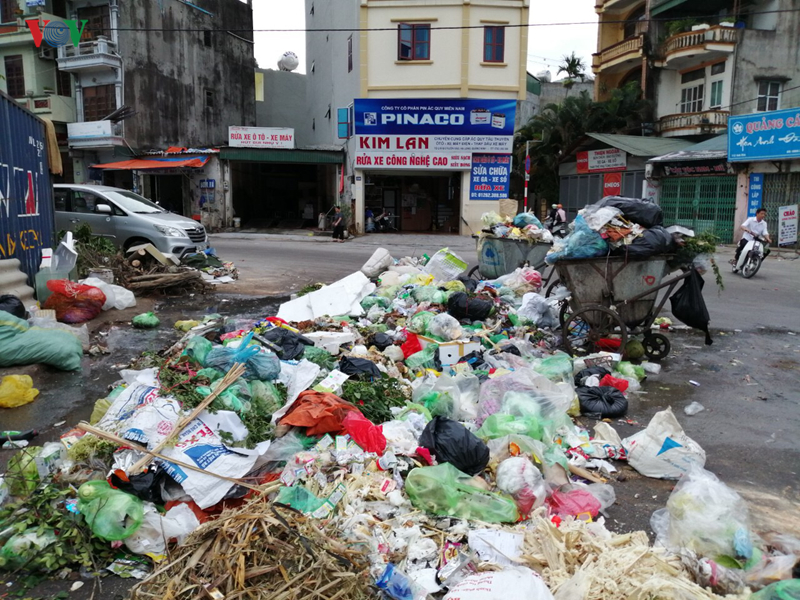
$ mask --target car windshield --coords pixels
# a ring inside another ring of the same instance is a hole
[[[104,193],[118,205],[128,211],[139,214],[161,213],[166,211],[151,201],[135,193],[127,191],[108,191]]]

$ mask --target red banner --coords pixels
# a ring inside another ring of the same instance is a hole
[[[621,195],[622,173],[605,173],[603,177],[603,196],[616,196]]]

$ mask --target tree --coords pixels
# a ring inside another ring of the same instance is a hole
[[[568,89],[572,87],[577,79],[584,79],[586,66],[581,58],[578,57],[574,51],[569,55],[564,55],[562,61],[556,74],[566,73],[567,77],[563,83]]]

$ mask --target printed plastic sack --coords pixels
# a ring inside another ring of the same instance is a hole
[[[33,388],[33,381],[31,377],[27,375],[19,375],[13,374],[3,377],[0,383],[0,408],[13,408],[27,404],[33,401],[39,393],[39,389]]]
[[[356,444],[366,452],[373,452],[379,455],[383,455],[387,445],[387,441],[382,431],[382,427],[373,423],[359,412],[353,411],[346,414],[342,422],[342,426]]]
[[[448,309],[448,313],[459,320],[483,321],[490,317],[494,311],[494,303],[476,298],[469,298],[467,293],[461,292],[457,292],[450,295],[447,302]]]
[[[513,499],[502,494],[489,492],[474,486],[470,476],[460,471],[453,464],[445,463],[436,466],[417,468],[410,471],[405,482],[405,489],[414,507],[432,514],[442,516],[450,516],[462,519],[478,520],[491,523],[515,523],[520,515]]]
[[[448,593],[444,596],[443,600],[509,600],[514,599],[537,600],[553,600],[553,596],[540,576],[535,572],[525,567],[504,568],[500,571],[492,571],[473,574],[466,577],[453,586]]]
[[[92,286],[101,290],[106,295],[106,302],[103,306],[103,310],[108,310],[112,308],[120,310],[136,306],[136,300],[133,292],[121,286],[110,284],[96,277],[90,277],[80,281],[82,284]]]
[[[676,551],[683,549],[691,550],[700,556],[716,560],[725,555],[744,563],[751,558],[753,550],[749,524],[749,514],[746,502],[733,490],[722,482],[712,473],[696,465],[691,467],[674,488],[667,502],[666,508],[660,509],[653,514],[651,525],[657,536],[657,542]]]
[[[43,308],[55,310],[57,320],[66,323],[80,323],[91,320],[100,314],[106,301],[106,297],[100,289],[91,286],[75,283],[68,280],[51,280],[46,283],[47,287],[52,293],[45,303]]]
[[[545,257],[547,264],[553,264],[560,260],[566,260],[599,257],[607,255],[609,251],[608,243],[595,231],[589,228],[582,216],[578,215],[574,222],[574,230],[564,239],[560,249],[554,244],[553,248]]]
[[[610,418],[622,416],[628,411],[628,402],[624,395],[616,387],[606,386],[600,386],[598,387],[580,387],[575,390],[579,398],[581,413],[588,415],[600,415],[601,418]]]
[[[280,361],[276,355],[257,345],[249,345],[253,336],[252,332],[243,338],[238,348],[222,346],[217,346],[207,353],[204,367],[215,368],[227,373],[235,363],[243,363],[246,367],[244,377],[248,379],[273,380],[279,376],[281,369]]]
[[[693,466],[703,467],[706,459],[706,453],[699,444],[687,436],[672,412],[671,407],[656,414],[645,429],[623,440],[623,446],[627,453],[629,464],[640,473],[649,477],[665,479],[678,479]]]
[[[613,254],[623,255],[631,259],[643,259],[662,254],[668,254],[675,251],[675,242],[671,234],[662,227],[656,226],[644,231],[641,236],[634,239],[630,244],[621,246],[614,250]]]
[[[444,417],[436,416],[428,424],[419,439],[419,446],[429,449],[439,463],[451,463],[458,469],[470,475],[475,475],[481,472],[487,466],[490,456],[488,447],[477,437],[468,430],[460,423]]]
[[[462,260],[459,256],[454,253],[450,252],[448,248],[443,248],[434,254],[425,266],[423,271],[433,276],[437,281],[444,282],[455,279],[468,268],[468,264]]]
[[[144,517],[143,502],[134,496],[114,489],[105,481],[89,481],[80,486],[78,493],[78,509],[95,536],[107,541],[118,541],[126,539],[135,533],[141,525]]]
[[[547,490],[541,473],[528,458],[521,456],[504,459],[498,466],[496,472],[496,481],[498,489],[512,496],[517,503],[520,513],[524,516],[529,514],[531,510],[543,504],[547,494]]]
[[[5,311],[20,319],[25,319],[27,312],[21,300],[17,296],[9,294],[0,295],[0,311]]]
[[[645,228],[650,228],[663,225],[663,214],[661,208],[657,204],[634,198],[628,198],[617,196],[608,196],[593,205],[599,208],[606,207],[612,207],[620,209],[624,217],[631,222],[636,223]]]
[[[464,332],[458,320],[446,313],[442,313],[437,315],[429,321],[427,331],[430,335],[445,341],[451,341],[460,339],[464,336]]]
[[[704,281],[701,275],[693,269],[681,288],[670,298],[672,314],[679,320],[690,327],[697,329],[705,333],[705,345],[713,344],[708,327],[710,320],[709,314],[702,293]]]
[[[145,329],[150,329],[157,328],[160,324],[160,319],[151,311],[135,316],[132,320],[132,324],[134,328]]]
[[[50,365],[62,370],[71,371],[80,369],[83,351],[80,339],[71,332],[33,327],[29,327],[28,323],[4,311],[0,311],[0,367],[7,367],[40,363]]]

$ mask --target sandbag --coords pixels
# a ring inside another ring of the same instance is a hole
[[[598,387],[580,387],[576,389],[580,404],[581,412],[585,414],[599,415],[603,418],[607,418],[622,416],[627,412],[628,406],[628,402],[624,395],[617,388],[609,386],[602,386]]]
[[[640,237],[635,238],[633,242],[627,246],[623,245],[613,251],[613,254],[622,255],[632,259],[643,259],[662,254],[668,254],[675,251],[676,245],[672,235],[660,226],[656,226],[644,231]]]
[[[663,214],[661,208],[656,204],[639,199],[616,196],[609,196],[602,199],[593,206],[604,207],[608,206],[617,208],[621,210],[624,217],[631,222],[636,223],[645,228],[650,228],[663,225]]]
[[[485,469],[490,457],[489,449],[481,440],[469,431],[460,423],[444,417],[436,416],[428,424],[419,439],[420,446],[429,449],[439,463],[450,463],[461,471],[470,475],[476,475]]]
[[[694,268],[682,286],[670,299],[673,316],[688,326],[705,332],[705,345],[713,344],[708,327],[710,317],[702,293],[704,282],[703,277]]]
[[[16,296],[9,294],[0,295],[0,311],[5,311],[20,319],[26,319],[26,310],[20,299]]]
[[[381,377],[381,373],[374,362],[366,359],[344,356],[339,363],[339,370],[353,379],[361,379],[370,380]]]
[[[470,299],[466,292],[455,292],[448,299],[447,305],[449,314],[459,320],[467,319],[473,321],[482,321],[487,319],[492,314],[494,307],[492,302],[475,298]]]

